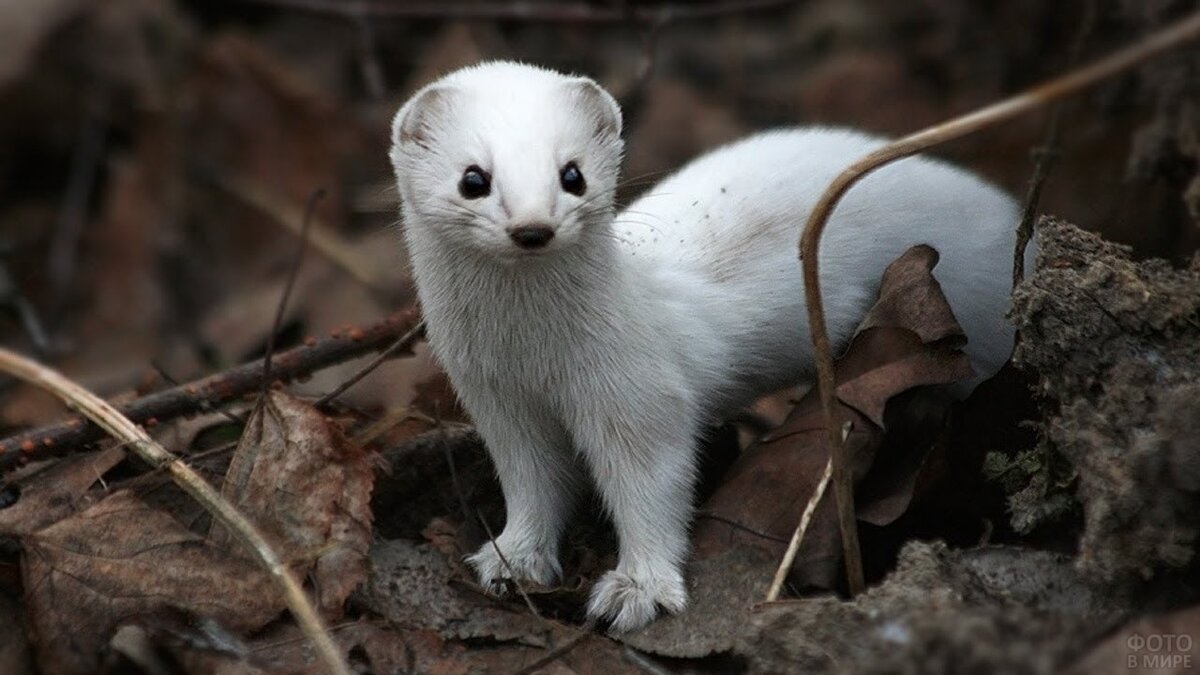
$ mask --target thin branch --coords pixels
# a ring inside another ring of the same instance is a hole
[[[1020,221],[1016,230],[1016,240],[1014,253],[1013,284],[1014,289],[1023,279],[1025,270],[1025,252],[1032,233],[1043,186],[1058,158],[1061,133],[1061,120],[1066,102],[1060,100],[1053,105],[1049,113],[1044,140],[1040,148],[1035,150],[1036,164],[1028,186]],[[1065,66],[1068,70],[1075,67],[1082,55],[1083,49],[1095,26],[1097,15],[1097,0],[1087,0],[1080,23],[1070,48]]]
[[[551,649],[534,661],[515,671],[511,675],[529,675],[562,658],[576,647],[592,634],[590,628],[585,627],[581,629],[561,644]]]
[[[241,425],[245,426],[246,420],[240,416],[223,408],[215,407],[209,401],[205,400],[201,402],[200,410],[220,414],[233,424]],[[173,377],[160,362],[153,360],[149,363],[157,374],[166,382],[173,387],[177,387],[181,386],[180,382]]]
[[[652,675],[668,675],[673,672],[655,662],[649,657],[629,646],[625,645],[623,652],[625,659],[631,662],[641,670]]]
[[[1112,55],[1007,99],[900,139],[858,160],[838,175],[826,189],[808,217],[799,246],[804,278],[806,304],[818,375],[818,383],[833,465],[833,482],[836,496],[850,591],[854,595],[863,587],[861,560],[853,511],[853,485],[848,470],[835,413],[833,361],[820,288],[817,255],[822,232],[838,201],[857,182],[882,166],[940,144],[995,125],[1077,92],[1165,52],[1179,47],[1200,37],[1200,11]]]
[[[513,21],[545,23],[603,24],[652,23],[665,16],[682,21],[711,19],[731,15],[773,10],[798,4],[798,0],[728,0],[703,3],[673,3],[654,6],[622,6],[606,7],[589,4],[536,3],[524,2],[418,2],[380,1],[346,2],[342,0],[241,0],[247,2],[293,10],[349,17],[366,16],[377,19],[456,20],[487,21]]]
[[[520,578],[498,545],[493,531],[480,510],[476,509],[476,515],[489,539],[490,544],[519,594],[527,607],[534,616],[540,620],[546,621],[532,601]],[[489,587],[493,580],[488,580]]]
[[[507,558],[496,543],[496,539],[492,529],[480,509],[474,509],[474,513],[488,537],[492,547],[510,578],[530,612],[538,619],[544,622],[549,623],[541,614],[532,601],[522,582]],[[458,477],[452,449],[447,441],[445,430],[441,425],[441,420],[436,419],[441,438],[441,444],[447,463],[452,484],[459,501],[464,523],[469,518],[470,508]],[[483,580],[489,588],[493,580]]]
[[[766,595],[765,602],[773,602],[777,599],[788,574],[791,569],[798,551],[816,508],[826,491],[832,477],[833,457],[827,462],[824,471],[807,504],[800,520],[793,534]],[[848,435],[849,427],[848,423],[843,431],[843,439]]]
[[[371,326],[335,332],[322,339],[309,338],[306,343],[276,355],[273,359],[273,378],[287,381],[394,345],[398,338],[407,334],[420,322],[416,308],[409,308]],[[119,408],[122,414],[139,424],[150,424],[197,412],[241,397],[257,390],[261,386],[263,364],[261,359],[234,367],[187,384],[147,395]],[[79,416],[69,420],[23,432],[0,441],[0,472],[20,463],[77,451],[105,435],[100,428]]]
[[[698,511],[695,515],[696,520],[706,519],[713,520],[728,526],[738,531],[764,540],[783,544],[788,543],[788,540],[747,526],[733,519],[713,513],[704,511]]]
[[[327,192],[321,187],[311,194],[305,208],[300,231],[300,240],[279,302],[277,306],[271,329],[267,336],[267,342],[263,360],[262,383],[262,393],[264,397],[271,384],[271,366],[277,337],[281,327],[286,308],[306,252],[308,245],[310,231],[316,206]]]
[[[124,442],[141,458],[155,468],[165,470],[177,485],[190,495],[216,519],[226,526],[257,559],[279,587],[294,618],[313,644],[321,661],[328,672],[340,675],[349,675],[351,671],[309,600],[289,569],[270,547],[260,532],[208,483],[186,464],[154,441],[146,432],[106,402],[57,372],[6,349],[0,347],[0,370],[53,394],[80,411],[114,438]]]
[[[351,435],[351,439],[354,444],[361,446],[367,446],[402,423],[415,420],[426,424],[432,428],[438,427],[438,421],[409,406],[401,406],[401,407],[388,412],[382,417],[372,422],[365,427]]]
[[[400,353],[410,353],[414,345],[425,336],[425,324],[423,321],[398,338],[395,342],[333,390],[323,396],[314,403],[315,407],[322,408],[328,405],[378,367],[385,361]]]

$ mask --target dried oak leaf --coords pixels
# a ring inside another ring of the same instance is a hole
[[[270,391],[250,418],[227,471],[221,493],[259,527],[276,552],[301,576],[311,574],[316,588],[319,608],[325,616],[340,617],[346,597],[367,578],[367,559],[371,536],[371,493],[373,488],[375,455],[348,441],[341,430],[311,405],[280,391]],[[223,527],[215,526],[211,535],[216,543],[225,543],[230,537]]]
[[[55,463],[48,468],[8,487],[18,490],[16,502],[0,510],[0,536],[24,536],[42,529],[85,507],[101,497],[88,494],[89,489],[107,472],[125,457],[125,448],[114,446],[101,451],[63,459]]]
[[[150,507],[130,491],[119,491],[81,512],[23,538],[24,549],[22,569],[32,636],[43,673],[95,673],[99,653],[114,628],[126,617],[171,606],[209,618],[237,632],[258,629],[279,615],[285,606],[271,578],[256,565],[189,531],[168,515]]]
[[[884,271],[878,300],[863,321],[844,356],[835,362],[836,392],[839,418],[853,424],[845,445],[856,483],[869,479],[873,487],[868,500],[858,499],[858,519],[880,525],[892,522],[906,510],[927,446],[885,442],[884,409],[895,396],[921,386],[953,383],[972,375],[969,363],[961,348],[966,339],[931,271],[939,259],[936,250],[924,245],[911,248]],[[764,550],[779,559],[828,461],[826,430],[816,389],[799,401],[785,422],[746,451],[730,470],[726,481],[702,508],[694,540],[697,559],[706,559],[747,544]],[[829,497],[819,503],[792,570],[791,581],[798,586],[832,588],[837,576],[841,547],[833,498]],[[886,476],[870,476],[875,466],[886,472]]]

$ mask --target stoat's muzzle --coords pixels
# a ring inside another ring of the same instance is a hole
[[[555,235],[555,228],[547,223],[539,222],[530,222],[506,228],[510,238],[517,247],[526,250],[535,250],[544,249]]]

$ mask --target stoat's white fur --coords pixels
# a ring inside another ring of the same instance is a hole
[[[395,116],[392,155],[402,201],[406,238],[431,345],[488,445],[504,491],[509,516],[496,544],[517,575],[546,584],[559,577],[558,545],[582,479],[591,474],[620,536],[619,563],[594,587],[588,611],[623,631],[647,624],[661,607],[676,613],[688,601],[681,569],[686,557],[698,432],[763,393],[810,380],[813,368],[796,242],[807,213],[825,186],[845,165],[885,143],[880,139],[840,129],[790,129],[766,132],[714,151],[683,168],[614,217],[613,197],[622,153],[620,112],[613,98],[589,80],[513,63],[489,63],[455,72],[418,92]],[[910,158],[880,170],[846,194],[828,226],[820,253],[827,316],[833,344],[843,346],[875,298],[881,271],[908,247],[927,242],[942,254],[935,273],[970,339],[966,349],[978,376],[963,392],[998,369],[1008,357],[1013,335],[1005,319],[1017,207],[1008,196],[974,176],[932,159]],[[546,224],[557,232],[546,249],[530,253],[511,242],[507,229],[530,223]],[[470,164],[491,172],[491,194],[475,200],[459,196],[458,181]],[[470,559],[484,583],[510,575],[489,542]],[[562,190],[559,170],[576,161],[589,186],[581,198]]]

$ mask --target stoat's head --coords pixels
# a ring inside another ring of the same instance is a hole
[[[459,70],[419,90],[399,111],[393,120],[391,153],[404,211],[406,228],[418,228],[450,246],[466,247],[504,260],[518,260],[533,255],[551,255],[608,234],[622,153],[620,110],[615,100],[594,81],[522,64],[491,62]]]

